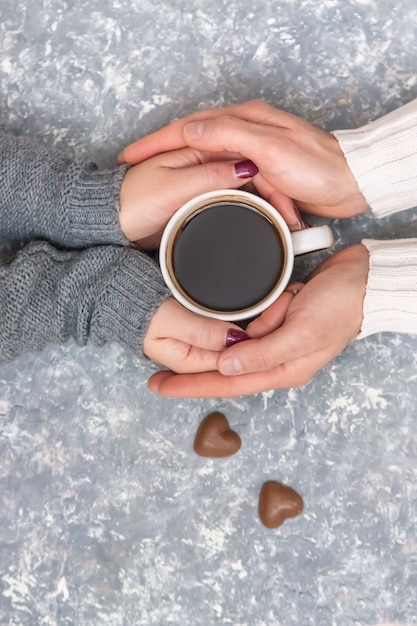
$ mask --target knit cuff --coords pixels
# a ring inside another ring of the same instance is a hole
[[[127,248],[115,270],[113,278],[105,292],[101,305],[97,307],[96,317],[92,319],[91,327],[94,331],[93,341],[99,344],[109,341],[117,341],[134,352],[138,356],[143,356],[143,342],[152,318],[164,300],[171,295],[164,283],[158,266],[151,258],[131,248]]]
[[[0,130],[0,174],[1,182],[0,205],[0,232],[5,237],[22,241],[44,240],[68,248],[83,248],[87,246],[103,244],[129,245],[120,228],[119,219],[120,206],[119,201],[121,187],[128,165],[110,170],[99,171],[92,162],[84,160],[74,161],[56,150],[48,149],[10,131]]]
[[[364,315],[361,330],[357,338],[362,338],[375,333],[385,331],[417,334],[417,239],[403,239],[392,241],[379,241],[366,239],[361,242],[369,250],[369,272],[363,311]]]
[[[66,214],[68,231],[68,239],[72,244],[80,247],[94,245],[105,244],[128,245],[129,242],[121,231],[119,221],[120,204],[119,202],[121,185],[129,165],[125,165],[112,170],[98,170],[93,163],[87,161],[82,163],[75,162],[69,166],[66,178],[67,183],[64,188]]]
[[[357,129],[333,131],[333,135],[337,138],[350,168],[366,201],[377,218],[417,206],[417,99],[377,120]]]

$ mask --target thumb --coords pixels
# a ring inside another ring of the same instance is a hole
[[[236,152],[252,159],[259,164],[265,161],[265,148],[271,144],[271,127],[253,123],[248,121],[229,116],[224,116],[214,119],[189,122],[184,126],[183,133],[184,141],[191,147],[198,150]]]
[[[303,325],[292,319],[286,321],[284,325],[271,333],[256,339],[251,340],[235,347],[221,355],[218,360],[218,369],[222,375],[228,376],[271,371],[280,365],[303,357],[316,351],[312,340],[309,344],[306,339],[308,334]]]

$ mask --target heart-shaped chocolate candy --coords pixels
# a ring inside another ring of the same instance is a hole
[[[241,448],[241,440],[239,436],[235,431],[231,430],[227,419],[221,412],[213,412],[204,418],[197,431],[194,442],[194,450],[199,456],[218,458],[229,456],[234,454]]]
[[[276,481],[267,481],[262,486],[259,497],[258,510],[261,522],[268,528],[278,528],[286,519],[298,516],[303,510],[304,505],[302,497],[292,488]]]

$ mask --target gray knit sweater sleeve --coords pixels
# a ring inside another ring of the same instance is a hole
[[[119,203],[120,187],[127,168],[100,171],[89,161],[73,161],[58,152],[48,150],[10,132],[0,128],[0,238],[29,242],[8,263],[0,262],[0,360],[10,360],[23,351],[42,349],[48,342],[64,342],[72,336],[82,346],[89,339],[98,346],[108,341],[117,341],[141,357],[143,340],[152,317],[169,293],[164,284],[157,264],[145,254],[131,247],[119,228]],[[47,242],[55,243],[66,250],[58,250]]]
[[[142,344],[151,318],[168,293],[162,282],[157,266],[150,258],[133,248],[117,246],[97,246],[82,250],[64,251],[56,249],[46,242],[33,242],[28,244],[9,262],[0,266],[0,360],[10,360],[22,352],[30,350],[41,350],[48,342],[64,342],[72,336],[82,346],[90,338],[97,346],[109,341],[117,341],[135,352],[138,356],[142,355]]]
[[[59,152],[45,148],[0,127],[0,237],[26,241],[41,239],[69,248],[82,248],[90,245],[109,244],[128,245],[127,241],[119,227],[119,202],[120,188],[127,166],[116,168],[112,170],[100,170],[90,161],[69,159]]]

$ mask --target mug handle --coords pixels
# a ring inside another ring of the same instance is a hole
[[[332,246],[334,242],[333,233],[328,225],[324,225],[320,226],[312,227],[297,231],[291,232],[291,236],[293,243],[294,251],[294,255],[298,255],[327,248]]]

